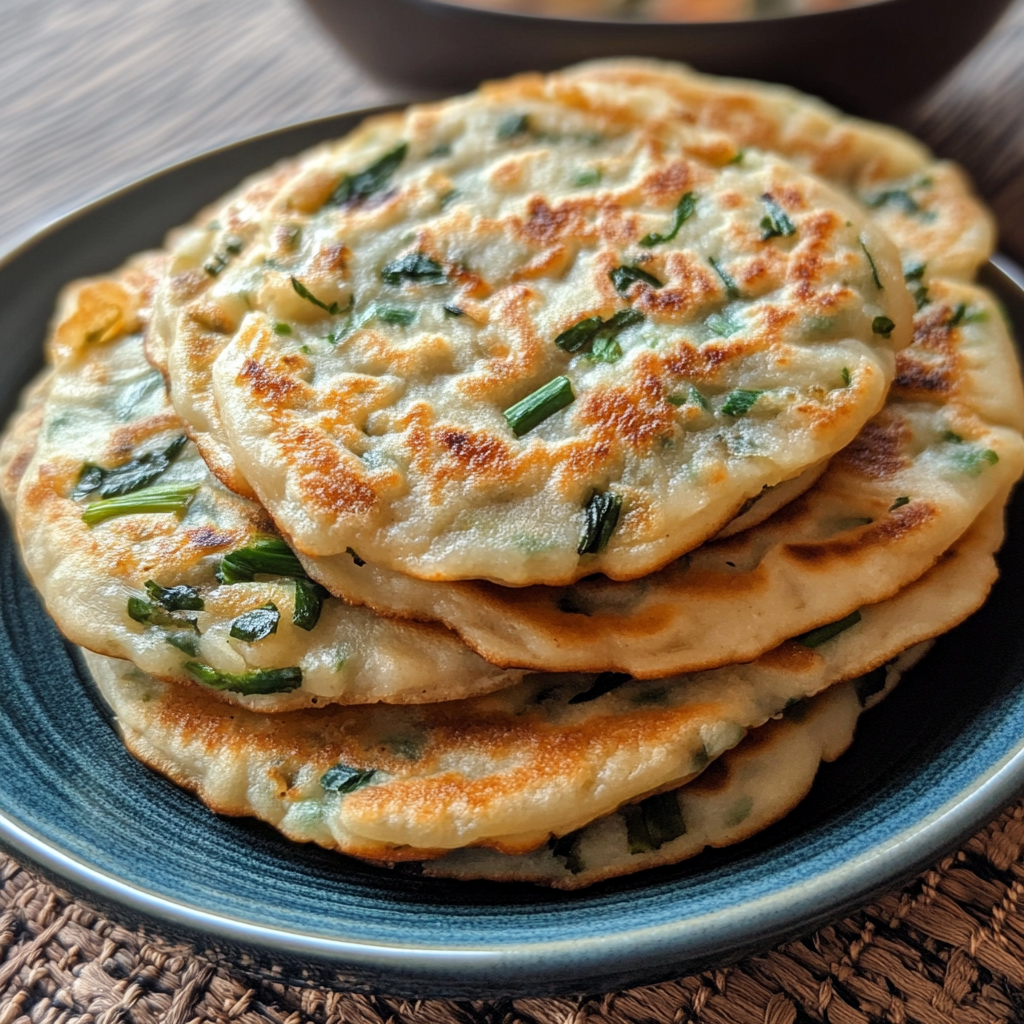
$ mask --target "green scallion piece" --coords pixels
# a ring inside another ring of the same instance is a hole
[[[622,265],[610,271],[609,276],[617,292],[625,296],[633,284],[637,282],[645,283],[656,289],[663,287],[663,283],[654,276],[638,267]]]
[[[890,507],[888,511],[891,512],[910,503],[910,497],[906,496],[898,496]]]
[[[886,338],[890,338],[896,324],[889,318],[885,316],[876,316],[872,321],[872,332]]]
[[[852,379],[851,370],[850,372],[849,368],[844,366],[841,371],[841,376],[845,387],[849,387],[851,383]]]
[[[204,610],[204,601],[198,589],[185,585],[179,585],[168,588],[163,588],[152,580],[148,580],[145,584],[145,588],[151,600],[169,611],[186,610]]]
[[[727,297],[734,300],[740,298],[740,292],[737,284],[730,274],[723,269],[713,257],[708,258],[710,264],[722,282],[726,291]]]
[[[558,376],[505,411],[504,415],[509,426],[518,438],[523,436],[552,415],[572,403],[575,397],[570,380],[564,376]]]
[[[327,771],[320,777],[320,785],[327,792],[337,793],[343,795],[348,794],[369,784],[377,774],[375,769],[362,770],[340,763]]]
[[[126,495],[94,502],[87,505],[82,514],[82,520],[90,527],[113,518],[128,515],[170,512],[180,516],[184,514],[198,490],[198,484],[155,487],[138,490]]]
[[[460,307],[454,304],[444,304],[443,309],[445,317],[460,317],[464,315],[464,310]]]
[[[860,622],[862,617],[860,611],[858,610],[838,621],[821,626],[795,638],[795,642],[812,649],[820,646]]]
[[[280,336],[287,336],[293,333],[291,326],[287,323],[283,322],[275,322],[273,329],[274,333]]]
[[[587,187],[599,184],[602,178],[602,173],[599,169],[593,168],[583,170],[576,174],[573,180],[574,187]]]
[[[328,304],[325,303],[310,292],[303,283],[294,276],[290,278],[293,289],[299,296],[333,316],[338,315],[343,309],[337,301]]]
[[[921,212],[922,208],[907,189],[890,189],[875,193],[867,197],[865,201],[867,206],[876,208],[888,205],[896,207],[909,214],[916,214]]]
[[[584,508],[584,527],[577,550],[579,555],[600,553],[607,545],[620,517],[622,500],[621,495],[608,491],[594,493]]]
[[[692,192],[687,192],[680,199],[675,209],[672,229],[667,234],[649,233],[640,240],[639,244],[644,247],[649,248],[653,246],[674,240],[683,224],[693,215],[696,207],[696,195]]]
[[[317,583],[305,578],[295,578],[294,608],[292,621],[298,627],[308,631],[313,629],[319,621],[324,601],[327,596],[327,591]]]
[[[90,463],[85,464],[80,471],[76,486],[71,495],[75,501],[96,493],[102,498],[110,498],[127,495],[151,484],[168,469],[187,443],[187,436],[181,435],[172,440],[164,449],[145,453],[122,465],[109,469]]]
[[[230,637],[250,643],[255,643],[277,632],[278,625],[280,620],[280,614],[276,606],[272,601],[267,604],[239,615],[232,623],[229,633]]]
[[[529,116],[525,114],[512,114],[500,119],[496,131],[496,136],[499,140],[506,141],[530,132]]]
[[[879,276],[876,264],[864,240],[862,235],[859,240],[862,249],[869,263],[874,283],[879,290],[883,290],[883,285]]]
[[[564,351],[574,353],[583,349],[591,344],[596,333],[604,323],[603,319],[597,314],[586,318],[578,322],[564,331],[555,338],[555,344]]]
[[[159,626],[174,629],[188,629],[198,634],[197,618],[189,616],[174,616],[166,610],[144,599],[136,597],[129,597],[127,603],[127,612],[130,618],[141,624]]]
[[[748,414],[764,391],[760,390],[736,389],[729,394],[721,409],[722,413],[730,416],[739,417]]]
[[[165,637],[165,642],[191,657],[196,657],[199,652],[199,638],[196,633],[184,632],[175,632]]]
[[[441,264],[421,252],[413,252],[386,264],[381,271],[381,277],[387,284],[398,285],[406,281],[427,284],[442,284],[446,282],[447,276]]]
[[[926,271],[926,264],[922,262],[903,264],[903,273],[908,289],[913,297],[918,311],[930,301],[927,288],[923,282],[923,277]]]
[[[579,829],[559,837],[549,840],[549,847],[553,856],[563,861],[567,870],[574,874],[580,874],[586,867],[581,855],[581,842],[583,830]]]
[[[654,851],[686,833],[686,826],[679,807],[678,798],[674,790],[647,798],[639,803],[624,806],[621,810],[626,823],[629,849],[632,855]]]
[[[724,338],[729,337],[736,333],[742,328],[742,324],[736,321],[732,315],[713,312],[705,319],[705,326],[712,335]]]
[[[268,536],[254,538],[250,545],[231,552],[222,559],[217,575],[218,580],[225,585],[253,581],[256,574],[297,577],[302,579],[307,575],[295,554],[281,538]]]
[[[762,231],[762,240],[765,241],[775,237],[795,235],[796,227],[781,206],[768,192],[760,197],[768,211],[767,215],[761,219],[760,224]]]
[[[267,694],[292,691],[301,686],[303,676],[301,668],[297,666],[273,669],[256,669],[238,674],[221,672],[207,665],[196,662],[187,662],[184,667],[194,679],[213,690],[237,692],[244,695]]]
[[[631,676],[625,673],[607,671],[599,674],[594,681],[590,688],[573,696],[568,702],[572,705],[590,702],[610,692],[631,680]]]
[[[416,311],[405,307],[401,307],[388,304],[378,304],[373,312],[376,318],[386,323],[407,327],[411,325],[416,319]]]
[[[358,202],[386,188],[391,178],[406,156],[408,149],[408,142],[401,142],[391,150],[384,154],[360,172],[346,175],[328,200],[330,205],[341,205]]]

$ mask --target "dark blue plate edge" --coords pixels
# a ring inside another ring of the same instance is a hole
[[[903,883],[969,838],[1024,792],[1024,736],[999,763],[925,819],[861,854],[853,861],[774,895],[682,922],[626,931],[610,936],[486,947],[391,945],[346,941],[257,925],[176,902],[140,887],[131,886],[67,854],[0,811],[0,847],[30,862],[46,876],[98,906],[126,912],[133,922],[185,938],[219,960],[242,952],[240,970],[252,959],[243,952],[254,947],[271,956],[322,967],[342,985],[397,994],[466,997],[587,993],[658,981],[684,972],[722,965],[814,929]],[[52,220],[0,256],[2,269],[61,229],[165,176],[238,148],[388,112],[401,103],[331,115],[237,140],[155,171]],[[998,253],[982,271],[997,294],[1011,292],[1024,303],[1024,268]],[[323,971],[312,970],[310,977],[290,976],[292,982],[323,983]]]

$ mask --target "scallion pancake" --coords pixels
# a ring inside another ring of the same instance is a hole
[[[144,324],[149,291],[161,262],[146,258],[112,276],[74,285],[65,295],[49,345],[50,366],[9,428],[0,457],[0,489],[11,513],[25,565],[59,627],[74,642],[108,655],[129,659],[158,677],[204,685],[223,698],[263,712],[333,702],[411,702],[460,698],[512,684],[524,673],[490,666],[445,628],[380,617],[369,609],[347,606],[312,583],[260,507],[225,488],[209,471],[168,402],[162,377],[146,362],[139,330]]]
[[[175,238],[154,324],[153,358],[166,362],[172,401],[229,483],[240,474],[300,552],[326,557],[352,550],[381,567],[432,581],[484,578],[508,585],[567,584],[598,571],[618,580],[640,578],[710,538],[750,500],[843,449],[881,405],[894,371],[893,355],[909,341],[912,306],[896,249],[862,205],[767,150],[739,152],[729,136],[681,121],[661,92],[606,89],[568,73],[491,85],[474,94],[368,122],[346,139],[311,151],[247,184]]]
[[[932,571],[887,602],[862,609],[857,616],[785,644],[749,664],[646,682],[609,674],[537,676],[494,694],[442,704],[337,706],[261,715],[228,706],[198,688],[158,682],[126,663],[102,662],[95,671],[102,691],[115,712],[126,744],[138,757],[192,791],[218,813],[258,816],[296,841],[310,841],[362,857],[386,861],[416,860],[466,846],[485,846],[507,853],[525,853],[646,796],[690,781],[714,759],[791,704],[884,665],[908,648],[949,629],[981,605],[997,573],[992,555],[1002,540],[1002,495]]]

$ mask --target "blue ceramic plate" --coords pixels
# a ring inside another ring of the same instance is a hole
[[[139,764],[123,749],[85,673],[44,612],[20,569],[5,526],[0,543],[0,842],[82,896],[126,921],[144,923],[239,965],[285,978],[376,989],[396,994],[474,997],[610,990],[737,958],[826,921],[919,871],[999,813],[1024,785],[1024,500],[1011,506],[1009,539],[1000,556],[1003,576],[983,610],[947,637],[878,710],[864,716],[853,750],[821,772],[811,796],[788,818],[747,843],[678,865],[564,894],[521,885],[446,882],[375,868],[315,848],[292,845],[259,823],[215,817],[190,796]],[[70,278],[111,268],[253,171],[324,138],[344,133],[362,116],[353,114],[299,126],[220,150],[142,181],[54,225],[0,262],[0,327],[6,371],[0,383],[0,414],[6,416],[34,367],[57,289]],[[1024,336],[1024,273],[1000,258],[985,273]]]

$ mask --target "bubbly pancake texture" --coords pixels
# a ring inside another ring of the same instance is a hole
[[[74,642],[108,655],[129,659],[161,678],[205,684],[219,691],[217,697],[264,711],[334,702],[412,702],[463,697],[516,683],[523,673],[492,667],[442,627],[382,618],[368,609],[346,606],[310,581],[260,508],[223,487],[209,472],[168,401],[162,378],[146,362],[138,329],[144,320],[152,268],[134,265],[117,277],[81,283],[69,289],[48,350],[53,366],[34,389],[6,437],[0,457],[0,489],[12,513],[25,564],[59,627]],[[98,336],[94,308],[101,308],[110,329]]]
[[[841,623],[827,633],[789,642],[753,663],[644,683],[615,676],[538,676],[491,695],[444,704],[336,706],[263,715],[224,705],[200,689],[158,682],[125,664],[96,669],[101,689],[116,713],[125,743],[139,758],[195,792],[217,813],[258,816],[294,840],[311,841],[370,859],[396,861],[435,856],[445,850],[478,844],[511,853],[525,853],[638,799],[691,780],[713,759],[792,703],[883,665],[911,646],[951,628],[980,605],[996,575],[992,554],[1002,539],[1002,500],[992,506],[931,572],[888,602],[862,609],[858,620]]]
[[[693,857],[709,847],[720,848],[744,840],[786,816],[808,794],[821,762],[833,762],[850,747],[860,714],[880,702],[931,646],[931,642],[913,647],[889,665],[869,675],[834,686],[811,700],[796,702],[775,719],[748,733],[740,744],[713,762],[691,783],[624,808],[527,854],[515,855],[478,847],[461,849],[423,863],[423,874],[433,877],[531,882],[566,889],[580,888],[605,879],[678,862]]]
[[[914,322],[914,343],[898,355],[896,378],[883,411],[837,456],[810,490],[758,526],[725,540],[709,543],[645,579],[616,583],[598,575],[568,587],[505,588],[479,581],[432,584],[345,557],[303,560],[311,574],[339,596],[408,617],[443,620],[490,661],[556,671],[616,670],[647,678],[752,659],[787,638],[846,615],[862,605],[884,600],[922,574],[996,496],[1003,493],[1024,470],[1024,398],[1015,349],[999,307],[987,291],[964,283],[936,278]]]
[[[565,584],[598,571],[620,580],[641,577],[712,536],[749,500],[843,448],[880,407],[894,370],[893,354],[909,341],[912,310],[897,252],[861,206],[770,152],[738,151],[727,135],[686,124],[658,90],[628,91],[556,75],[517,79],[462,98],[369,122],[342,142],[323,146],[249,183],[177,239],[155,324],[154,359],[166,358],[173,404],[194,429],[215,438],[213,468],[241,475],[299,550],[314,557],[355,551],[368,562],[428,580],[486,578],[508,585]]]

